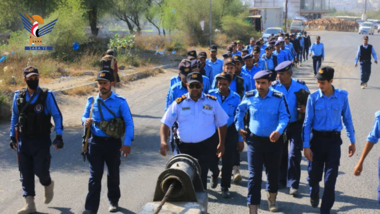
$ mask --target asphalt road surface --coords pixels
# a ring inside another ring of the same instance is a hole
[[[348,139],[343,131],[342,155],[336,187],[336,201],[333,207],[332,213],[356,213],[371,214],[380,213],[380,206],[377,202],[378,171],[377,166],[380,147],[376,145],[365,162],[362,176],[356,178],[353,174],[353,169],[359,158],[374,120],[374,113],[380,109],[380,66],[373,64],[371,78],[366,89],[360,89],[360,69],[354,67],[354,60],[358,46],[362,41],[362,36],[356,33],[336,32],[309,32],[314,42],[316,34],[321,35],[321,41],[325,44],[326,54],[323,65],[329,65],[335,68],[334,86],[348,91],[350,105],[356,132],[357,152],[353,157],[348,158]],[[132,144],[132,154],[127,158],[122,158],[121,169],[121,189],[122,195],[119,204],[122,209],[119,213],[136,213],[140,211],[144,204],[152,200],[157,177],[163,169],[169,157],[162,157],[159,153],[159,133],[160,119],[164,112],[165,100],[170,78],[178,72],[174,69],[168,69],[167,73],[134,82],[118,93],[126,97],[131,108],[135,124],[135,140]],[[42,204],[43,188],[36,177],[36,202],[37,210],[41,213],[79,213],[83,212],[89,175],[88,162],[84,163],[80,154],[82,129],[73,127],[67,127],[64,133],[65,148],[59,152],[52,149],[51,175],[56,183],[54,200],[48,205]],[[0,213],[5,214],[16,213],[24,204],[15,153],[9,149],[9,123],[0,125],[0,197]],[[232,196],[229,200],[221,197],[220,186],[209,190],[208,212],[215,214],[247,213],[246,200],[248,175],[246,157],[246,151],[242,152],[242,172],[243,180],[239,185],[232,184],[231,190]],[[278,197],[279,213],[295,214],[300,213],[319,213],[319,209],[312,208],[309,203],[306,166],[307,162],[303,158],[300,190],[300,196],[292,197],[284,190],[280,191]],[[316,81],[313,77],[311,59],[298,68],[295,73],[296,78],[305,80],[311,91],[315,91],[317,87]],[[101,203],[99,213],[108,213],[109,204],[106,195],[106,173],[102,185]],[[376,51],[380,54],[380,34],[370,36],[369,43],[374,45]],[[268,213],[263,181],[261,213]],[[81,115],[81,111],[71,113]]]

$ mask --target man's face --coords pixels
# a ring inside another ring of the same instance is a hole
[[[212,59],[215,59],[217,55],[217,51],[212,51],[209,53]]]
[[[242,52],[241,55],[241,57],[243,57],[249,53],[245,52]]]
[[[234,65],[230,64],[224,66],[224,71],[231,74],[232,75],[236,74],[235,73],[235,71],[236,67]]]
[[[255,51],[254,56],[255,60],[257,61],[258,60],[260,56],[260,52],[258,52],[256,53]],[[252,62],[253,64],[253,61]]]
[[[316,38],[317,43],[320,43],[320,38]]]
[[[269,80],[265,79],[259,79],[255,80],[256,89],[257,89],[259,93],[264,93],[268,91],[271,84],[270,84],[271,82]]]
[[[333,81],[333,79],[329,80],[331,81],[323,80],[318,80],[318,88],[321,89],[322,92],[327,92],[327,90],[329,90]]]
[[[111,90],[111,83],[110,81],[100,80],[98,82],[98,88],[101,94],[108,94]]]
[[[191,98],[197,98],[201,97],[201,95],[203,87],[203,83],[201,84],[197,82],[192,82],[191,84],[187,84],[188,90],[190,94]]]
[[[219,88],[220,93],[224,94],[228,92],[230,84],[231,83],[227,81],[229,80],[222,79],[218,79],[217,84],[218,90]]]
[[[198,58],[198,59],[203,65],[206,61],[206,58],[202,57]]]
[[[30,76],[26,78],[24,78],[24,81],[32,80],[36,80],[40,79],[38,75],[33,75],[31,76]]]
[[[366,46],[368,43],[368,39],[363,39],[363,42]]]
[[[253,65],[253,59],[251,58],[247,58],[249,59],[245,59],[244,61],[247,67],[251,68]]]
[[[256,42],[255,40],[251,40],[250,43],[251,46],[254,46]]]
[[[242,43],[238,43],[237,46],[238,49],[241,50],[243,46],[243,44]]]
[[[289,44],[290,40],[289,42],[289,39],[285,39],[286,44]]]
[[[291,73],[285,72],[278,72],[278,78],[280,81],[280,82],[284,84],[285,83],[289,83],[290,80],[291,82],[292,73],[290,72]]]
[[[240,68],[244,65],[239,61],[236,61],[235,64],[237,72],[238,71],[242,69]]]
[[[272,53],[272,49],[266,49],[265,52],[267,56],[270,56]]]
[[[280,47],[281,47],[279,44],[275,46],[276,50],[279,52],[280,51]]]
[[[236,45],[232,45],[232,50],[234,53],[237,49],[237,46]]]

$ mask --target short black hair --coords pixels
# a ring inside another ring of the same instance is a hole
[[[320,36],[316,36],[316,39],[321,39],[321,37]]]

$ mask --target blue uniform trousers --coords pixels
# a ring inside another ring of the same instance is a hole
[[[22,176],[22,180],[23,196],[35,196],[35,179],[34,174],[38,177],[40,182],[43,186],[47,186],[51,184],[51,179],[49,170],[50,168],[50,162],[51,158],[50,151],[51,142],[50,135],[44,137],[34,138],[28,138],[22,135],[20,135],[21,138],[19,144],[18,150],[19,164],[19,168]]]
[[[277,142],[273,143],[269,141],[269,137],[259,137],[252,134],[247,137],[247,150],[249,175],[248,184],[248,191],[247,204],[257,205],[260,204],[261,198],[261,190],[262,176],[263,164],[266,170],[267,180],[266,190],[272,193],[277,193],[278,189],[279,171],[280,164],[281,158],[281,154],[283,145],[283,136]]]
[[[302,63],[302,59],[303,55],[302,57],[303,53],[303,49],[301,46],[300,49],[297,55],[298,59],[298,62]]]
[[[88,140],[89,142],[87,158],[89,162],[90,171],[90,175],[88,188],[89,190],[88,194],[86,198],[85,207],[86,210],[90,210],[95,213],[97,213],[99,206],[100,200],[101,186],[101,182],[104,170],[104,164],[106,164],[108,169],[107,176],[107,183],[108,191],[107,195],[110,203],[113,204],[117,204],[119,200],[121,195],[119,186],[120,182],[120,176],[119,169],[121,161],[120,158],[121,155],[120,150],[122,144],[121,139],[98,137],[94,136]]]
[[[227,190],[229,189],[231,185],[231,181],[233,162],[238,141],[239,135],[238,137],[238,133],[234,124],[233,124],[228,127],[226,136],[225,141],[225,152],[223,156],[222,157],[222,173],[221,186],[222,190]],[[214,177],[218,177],[220,171],[218,166],[219,162],[219,160],[218,156],[214,152],[210,166],[210,171],[212,172],[212,176]],[[217,147],[218,142],[218,140],[216,145]]]
[[[378,165],[378,169],[379,183],[378,190],[377,188],[378,194],[378,203],[380,203],[380,156],[379,158]]]
[[[201,178],[203,185],[204,189],[207,189],[207,177],[208,171],[210,167],[210,163],[216,152],[216,142],[218,142],[218,132],[215,132],[215,134],[209,138],[205,140],[198,143],[191,143],[181,142],[178,146],[180,153],[187,154],[197,159],[201,169]]]
[[[371,64],[373,64],[369,61],[362,62],[364,61],[360,62],[361,74],[361,84],[367,83],[369,80],[371,72]]]
[[[340,145],[341,147],[342,141],[339,132],[328,136],[327,135],[317,134],[313,131],[313,137],[310,143],[311,147],[310,148],[313,154],[313,161],[309,161],[308,166],[308,171],[309,175],[308,180],[310,188],[310,196],[314,196],[319,195],[320,188],[319,183],[322,179],[323,172],[325,173],[324,180],[324,193],[323,193],[321,206],[320,208],[321,214],[329,214],[335,200],[335,186],[338,173],[339,163],[340,165],[341,150]]]
[[[317,69],[318,71],[322,64],[322,56],[314,56],[312,57],[313,61],[313,65],[314,75],[318,74],[317,73]]]
[[[286,133],[287,141],[284,143],[283,148],[281,163],[280,172],[280,184],[284,186],[291,187],[297,189],[299,188],[301,168],[300,164],[302,159],[303,144],[301,136],[302,128],[302,123],[297,121],[289,124]],[[290,150],[288,150],[289,142],[290,144]]]

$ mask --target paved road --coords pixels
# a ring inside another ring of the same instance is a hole
[[[379,65],[373,65],[373,72],[368,88],[364,90],[360,89],[360,70],[353,66],[357,47],[362,42],[362,36],[355,33],[319,32],[326,49],[326,61],[322,64],[332,66],[336,69],[334,85],[349,92],[349,99],[356,132],[357,146],[357,154],[351,158],[347,157],[349,140],[343,135],[341,166],[336,187],[336,200],[332,213],[355,213],[371,214],[380,213],[380,205],[376,203],[378,181],[377,174],[377,165],[380,146],[375,146],[365,163],[363,175],[359,177],[353,176],[353,168],[357,162],[366,141],[366,137],[372,126],[375,112],[380,109],[380,83]],[[163,114],[165,98],[170,77],[176,74],[177,70],[169,69],[167,73],[132,83],[118,93],[127,97],[135,121],[135,140],[132,145],[132,153],[127,159],[123,159],[121,166],[121,183],[122,197],[119,205],[124,208],[119,213],[138,213],[143,205],[152,199],[156,180],[158,176],[163,169],[168,157],[162,157],[158,154],[159,146],[159,133],[160,119]],[[43,189],[36,178],[36,195],[37,209],[42,213],[81,213],[87,191],[88,171],[88,162],[84,163],[80,154],[82,128],[67,127],[64,135],[65,147],[62,151],[52,151],[52,162],[51,166],[52,178],[56,181],[55,197],[51,204],[45,206],[42,202]],[[9,214],[15,213],[24,204],[16,161],[16,154],[9,149],[8,142],[8,136],[9,124],[1,124],[0,129],[0,195],[0,213]],[[232,199],[221,199],[219,187],[209,191],[209,213],[224,214],[235,214],[246,213],[247,173],[246,150],[242,154],[242,173],[244,180],[238,185],[231,185]],[[284,191],[280,192],[278,198],[280,213],[294,214],[303,213],[318,213],[319,209],[314,209],[309,205],[306,164],[305,158],[302,162],[302,173],[299,197],[293,198]],[[296,77],[306,81],[311,91],[316,90],[317,86],[312,74],[310,59],[300,68],[296,72]],[[108,204],[106,196],[106,176],[103,182],[102,198],[99,213],[107,213]],[[380,53],[380,35],[370,36],[370,43],[374,45],[376,50]],[[267,201],[263,200],[261,213],[267,213]],[[317,32],[310,32],[313,41]],[[85,101],[77,101],[84,105]]]

